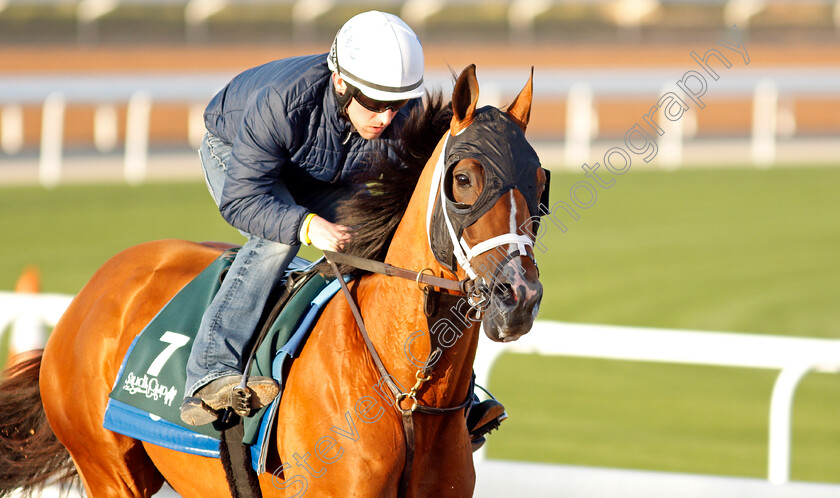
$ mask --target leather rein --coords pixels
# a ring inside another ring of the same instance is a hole
[[[428,274],[400,268],[384,263],[346,254],[329,251],[324,251],[326,259],[336,275],[368,350],[381,378],[388,387],[394,398],[394,406],[400,411],[406,445],[406,458],[400,481],[398,496],[404,496],[408,488],[415,451],[415,437],[414,412],[437,415],[449,414],[466,408],[472,400],[472,383],[463,402],[456,406],[445,408],[441,408],[420,404],[417,399],[417,394],[423,384],[431,379],[431,371],[437,360],[418,369],[415,374],[416,382],[408,392],[404,392],[388,372],[369,336],[359,309],[336,264],[340,263],[362,270],[416,281],[419,284],[428,284],[424,289],[425,298],[424,309],[431,332],[435,321],[436,310],[441,307],[438,301],[444,296],[453,296],[445,299],[468,297],[471,307],[484,302],[484,291],[470,279],[454,280]],[[461,295],[444,294],[430,288],[435,287],[460,293]],[[408,408],[402,405],[406,400],[410,400],[411,404]]]

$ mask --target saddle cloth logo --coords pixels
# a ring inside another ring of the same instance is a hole
[[[180,407],[186,380],[186,364],[204,311],[209,305],[220,286],[223,274],[231,264],[235,249],[224,253],[181,289],[164,307],[136,338],[129,351],[110,397],[147,412],[152,415],[212,437],[217,437],[218,433],[211,425],[200,427],[186,426],[180,419]]]

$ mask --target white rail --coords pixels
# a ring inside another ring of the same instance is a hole
[[[488,380],[491,368],[501,353],[513,353],[584,357],[608,359],[771,369],[781,370],[773,388],[769,418],[768,480],[773,484],[786,484],[790,479],[791,418],[794,394],[799,381],[810,371],[840,373],[840,339],[826,339],[628,327],[538,321],[532,330],[516,342],[501,344],[491,342],[482,335],[474,368],[479,384]]]
[[[11,334],[10,349],[16,352],[20,352],[43,347],[46,340],[46,335],[44,327],[54,327],[72,300],[73,296],[57,294],[35,294],[0,291],[0,338],[7,332]]]
[[[73,104],[92,104],[103,111],[117,103],[127,104],[124,174],[128,183],[141,183],[146,175],[148,154],[149,116],[153,105],[160,102],[179,103],[190,106],[189,123],[191,143],[202,135],[201,108],[234,75],[229,73],[145,74],[0,76],[0,111],[2,130],[0,145],[7,155],[20,151],[23,122],[22,105],[43,105],[41,143],[40,176],[43,186],[56,186],[61,180],[65,106]],[[605,97],[650,97],[652,103],[667,88],[674,89],[673,84],[686,70],[677,67],[669,69],[564,69],[542,69],[535,79],[535,95],[548,100],[565,100],[567,104],[566,162],[575,168],[590,158],[590,143],[597,135],[597,115],[592,101]],[[709,90],[716,97],[752,99],[754,109],[751,141],[755,165],[767,166],[775,162],[775,145],[779,130],[779,99],[790,99],[798,96],[840,98],[840,68],[742,68],[715,82]],[[526,69],[481,71],[483,103],[499,105],[519,92]],[[682,143],[695,127],[688,122],[686,132],[680,119],[678,129],[670,129],[661,139],[663,161],[669,165],[679,165],[682,160]],[[96,112],[94,125],[97,145],[108,150],[107,143],[114,141],[116,121],[112,106],[109,112]],[[453,83],[450,73],[432,71],[427,74],[427,88],[449,89]],[[690,111],[684,118],[687,122],[696,118]],[[488,95],[494,102],[486,101]]]

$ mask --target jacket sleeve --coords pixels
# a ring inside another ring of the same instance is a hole
[[[237,229],[262,238],[290,245],[299,244],[298,233],[302,219],[310,212],[307,208],[297,205],[280,177],[280,172],[289,160],[295,137],[294,117],[288,114],[285,103],[275,89],[267,87],[257,93],[249,100],[243,113],[243,119],[232,145],[232,154],[221,198],[220,211],[225,220]]]

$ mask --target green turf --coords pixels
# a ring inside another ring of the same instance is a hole
[[[538,258],[546,290],[540,318],[567,321],[840,338],[840,199],[833,190],[840,184],[840,169],[790,169],[762,171],[742,169],[719,171],[636,172],[620,177],[610,189],[597,188],[598,198],[590,209],[577,209],[577,222],[564,212],[556,218],[566,226],[567,232],[548,221],[542,240],[546,251]],[[767,430],[770,393],[777,372],[740,369],[509,355],[501,358],[490,383],[511,413],[511,419],[487,446],[490,457],[716,474],[766,477],[767,468]],[[840,482],[840,380],[836,375],[809,374],[795,396],[792,479]],[[553,175],[552,200],[571,204],[569,190],[581,175]]]
[[[492,458],[566,463],[572,464],[767,478],[768,415],[771,389],[778,372],[765,370],[659,364],[570,358],[551,358],[526,355],[502,355],[493,372],[490,383],[496,396],[504,402],[510,417],[489,439],[488,456]],[[837,375],[809,374],[798,388],[795,404],[791,479],[803,481],[840,482],[840,456],[836,453],[840,440],[840,380]]]
[[[619,178],[609,190],[598,189],[599,196],[593,207],[578,210],[578,222],[564,212],[555,217],[566,225],[567,233],[548,221],[542,240],[547,251],[538,257],[543,277],[550,290],[544,297],[541,318],[572,321],[840,338],[840,203],[835,189],[840,185],[840,168],[808,169],[789,168],[765,171],[748,170],[656,172],[632,171]],[[551,202],[569,201],[569,188],[580,176],[554,175]]]
[[[840,338],[840,197],[833,191],[840,183],[840,168],[791,168],[762,171],[738,168],[729,170],[632,171],[618,178],[610,189],[597,188],[598,200],[589,209],[578,209],[579,221],[560,214],[566,233],[546,219],[539,264],[546,289],[540,318],[565,321]],[[492,435],[487,449],[490,457],[759,477],[766,474],[767,412],[774,373],[770,371],[503,355],[491,379],[491,387],[512,414],[502,430]],[[241,236],[220,219],[202,183],[139,186],[65,186],[49,191],[38,188],[0,188],[0,230],[6,243],[0,247],[0,289],[10,289],[25,264],[37,264],[43,272],[45,292],[76,292],[104,260],[125,247],[148,240],[171,237],[242,242]],[[793,479],[840,482],[840,380],[836,375],[810,374],[796,392]],[[569,202],[569,188],[584,176],[555,173],[552,178],[552,200]]]
[[[246,239],[223,221],[203,183],[171,183],[132,187],[117,185],[62,186],[53,190],[46,190],[36,187],[14,188],[0,188],[0,232],[5,242],[0,250],[0,289],[12,289],[16,280],[26,265],[33,264],[41,268],[44,292],[76,293],[102,263],[118,252],[133,245],[156,239],[177,238],[201,241],[209,240],[242,243]],[[314,251],[308,249],[301,254],[314,255]]]

